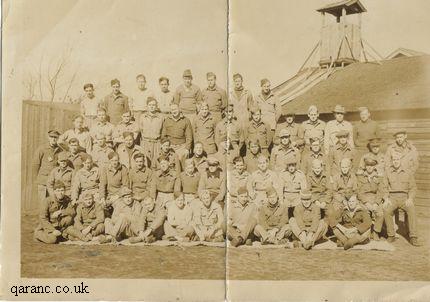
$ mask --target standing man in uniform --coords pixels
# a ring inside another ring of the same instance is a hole
[[[112,93],[106,96],[103,101],[102,105],[106,110],[107,114],[109,117],[111,123],[116,125],[120,122],[122,114],[125,112],[130,110],[128,97],[123,94],[120,90],[120,80],[116,79],[111,80]]]
[[[270,162],[270,166],[272,170],[279,171],[284,171],[286,168],[286,162],[290,158],[294,158],[297,163],[300,163],[301,157],[299,150],[294,147],[290,139],[290,132],[286,129],[282,129],[279,135],[280,139],[280,144],[272,149]]]
[[[229,105],[231,103],[234,107],[236,112],[240,112],[241,114],[237,116],[239,122],[242,128],[246,126],[250,119],[250,113],[251,109],[254,105],[253,97],[251,91],[243,86],[243,78],[241,74],[237,73],[233,75],[234,88],[230,93]]]
[[[146,78],[142,73],[136,76],[137,87],[131,97],[130,102],[130,107],[133,112],[133,114],[135,121],[139,121],[140,117],[143,113],[143,112],[147,111],[147,101],[149,97],[154,98],[154,94],[151,90],[146,87]]]
[[[80,109],[81,115],[85,117],[85,125],[88,129],[92,126],[92,122],[96,119],[97,113],[97,109],[100,103],[100,100],[96,99],[96,97],[94,93],[94,85],[91,83],[86,83],[83,88],[85,92],[85,95],[80,98]]]
[[[177,88],[175,93],[174,102],[179,105],[179,108],[183,115],[189,119],[192,124],[199,109],[200,103],[202,100],[202,95],[201,91],[199,87],[192,83],[193,78],[190,70],[188,69],[183,72],[183,84]]]
[[[169,90],[169,79],[166,77],[160,77],[159,80],[160,91],[158,93],[157,92],[155,97],[158,102],[158,108],[161,113],[163,117],[167,117],[169,115],[170,111],[170,106],[174,101],[174,93]]]
[[[262,117],[262,121],[267,124],[270,128],[272,132],[272,138],[275,132],[276,124],[281,114],[282,110],[281,104],[279,98],[272,93],[271,88],[271,82],[267,79],[261,79],[261,93],[257,95],[256,104],[261,110]]]
[[[325,129],[324,142],[324,149],[327,154],[330,149],[330,147],[335,146],[338,140],[336,134],[340,131],[346,131],[348,134],[348,141],[351,148],[354,148],[353,135],[353,128],[351,123],[343,119],[346,112],[344,107],[340,105],[336,105],[333,112],[335,119],[328,122]]]
[[[217,123],[215,130],[215,141],[219,151],[221,142],[227,140],[228,137],[231,144],[238,153],[242,147],[243,143],[243,133],[242,124],[238,121],[236,116],[234,114],[234,108],[233,104],[228,104],[226,117]]]
[[[342,130],[335,134],[338,141],[332,146],[330,148],[327,159],[328,163],[327,170],[330,176],[336,175],[339,172],[341,160],[345,158],[350,159],[354,167],[355,152],[353,148],[349,143],[349,134],[346,130]]]
[[[386,153],[386,158],[385,162],[387,170],[391,164],[391,158],[393,158],[395,154],[400,155],[402,167],[414,175],[418,167],[418,153],[416,148],[411,142],[407,140],[407,135],[405,130],[401,130],[394,133],[395,142],[388,146]]]
[[[201,142],[205,151],[209,155],[213,154],[217,152],[217,147],[215,141],[215,129],[217,121],[212,115],[209,110],[209,105],[205,102],[200,103],[200,110],[194,122],[193,127],[194,139]]]
[[[319,138],[322,143],[324,140],[324,136],[325,132],[326,124],[325,122],[319,119],[319,114],[318,109],[315,105],[311,105],[308,110],[308,115],[309,119],[303,122],[300,126],[298,130],[298,137],[305,140],[305,145],[310,145],[310,138]]]
[[[57,163],[57,156],[62,150],[57,143],[60,133],[55,130],[50,130],[47,134],[49,143],[38,148],[35,155],[33,163],[33,168],[34,178],[36,178],[37,189],[38,193],[39,203],[42,203],[48,195],[47,186],[47,181],[49,173],[54,169]]]
[[[216,124],[222,119],[222,114],[225,110],[227,105],[227,95],[225,90],[216,85],[216,75],[212,72],[208,72],[206,76],[207,78],[208,86],[202,92],[202,101],[207,103],[209,107],[209,110]]]
[[[163,116],[157,112],[157,100],[153,98],[149,97],[147,101],[147,111],[140,118],[139,123],[139,127],[141,135],[141,146],[144,151],[146,156],[153,162],[160,150],[160,141],[162,129],[163,121]]]
[[[279,145],[280,141],[280,132],[284,129],[285,129],[289,132],[291,141],[294,143],[297,141],[298,137],[299,124],[295,123],[295,114],[290,112],[289,112],[285,114],[282,114],[277,122],[273,141],[275,146]]]
[[[367,107],[359,107],[360,117],[360,121],[355,124],[353,128],[353,139],[357,152],[356,157],[357,155],[357,160],[360,160],[362,156],[367,150],[367,144],[370,139],[376,137],[380,137],[380,128],[377,122],[371,119],[370,118],[370,113]]]
[[[253,107],[251,110],[251,121],[249,121],[244,129],[244,137],[245,141],[248,145],[250,141],[258,140],[259,142],[262,154],[269,155],[268,149],[271,144],[273,136],[271,130],[270,125],[266,123],[262,120],[262,113],[261,109],[257,107]]]

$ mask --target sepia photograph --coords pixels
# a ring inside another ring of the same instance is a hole
[[[430,274],[430,26],[430,2],[423,0],[273,0],[159,1],[117,0],[3,1],[2,114],[2,260],[3,292],[12,299],[85,299],[171,301],[428,301]],[[341,287],[355,288],[362,283],[362,290],[336,292]]]

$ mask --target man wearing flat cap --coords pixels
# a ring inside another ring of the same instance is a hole
[[[384,218],[383,213],[383,197],[385,193],[385,188],[383,178],[378,173],[376,169],[377,161],[370,158],[365,158],[364,161],[365,168],[362,174],[357,176],[357,197],[358,199],[370,213],[373,221],[373,225],[372,236],[374,240],[379,240]]]
[[[201,91],[199,87],[192,83],[193,77],[190,69],[186,69],[183,73],[183,82],[176,90],[174,98],[174,103],[178,104],[179,108],[183,115],[189,119],[192,125],[194,122],[194,120],[199,108],[200,104],[202,100],[202,95]]]
[[[307,190],[300,191],[300,198],[301,202],[294,208],[293,217],[289,221],[290,227],[295,237],[299,240],[303,247],[307,250],[311,249],[319,239],[320,240],[327,232],[328,227],[325,221],[321,217],[321,211],[319,206],[312,202],[312,196],[311,192]]]
[[[208,85],[202,92],[202,101],[206,102],[209,106],[209,110],[216,124],[222,119],[222,114],[225,110],[227,106],[227,95],[225,90],[219,87],[216,83],[216,75],[212,72],[208,72],[206,75]]]
[[[268,125],[273,133],[272,134],[272,138],[275,131],[276,126],[276,122],[277,122],[281,114],[282,110],[281,104],[279,98],[272,92],[271,87],[271,82],[267,79],[263,79],[260,81],[261,87],[261,92],[257,95],[255,103],[261,110],[262,117],[262,121]]]
[[[413,174],[414,174],[418,168],[418,153],[416,148],[407,138],[407,134],[405,130],[398,130],[393,135],[395,141],[387,147],[385,164],[387,169],[393,164],[390,161],[394,154],[400,155],[402,167]]]
[[[348,134],[348,141],[351,148],[354,148],[353,135],[353,127],[351,123],[343,119],[346,112],[344,107],[341,105],[336,105],[333,112],[335,119],[328,122],[325,129],[324,140],[324,149],[327,154],[331,147],[336,145],[338,138],[336,135],[339,131],[346,131]]]
[[[385,154],[381,152],[381,139],[376,137],[369,139],[367,145],[368,152],[364,154],[361,158],[357,168],[357,175],[361,174],[364,172],[365,168],[365,159],[372,159],[376,161],[377,162],[376,169],[377,172],[379,176],[384,176],[385,172]]]
[[[49,173],[56,167],[57,163],[57,157],[60,152],[62,152],[62,148],[58,144],[58,138],[60,134],[57,130],[49,130],[47,134],[48,144],[42,146],[37,149],[33,161],[33,174],[36,181],[38,193],[38,197],[40,204],[44,201],[47,196],[48,191],[46,186]]]
[[[311,105],[308,110],[308,115],[309,119],[303,122],[300,126],[298,130],[298,137],[305,140],[305,144],[308,145],[310,144],[310,138],[317,137],[322,143],[324,140],[324,136],[325,132],[326,124],[325,122],[319,119],[319,114],[318,109],[315,105]]]
[[[112,89],[112,93],[106,96],[101,104],[106,110],[106,112],[110,119],[110,122],[115,125],[121,121],[121,117],[123,113],[130,110],[129,105],[129,101],[128,97],[123,94],[120,90],[120,82],[118,79],[114,79],[110,82]]]
[[[64,151],[59,153],[57,158],[58,166],[52,169],[48,176],[47,183],[47,188],[49,195],[53,195],[54,191],[54,185],[56,181],[62,181],[65,186],[65,195],[69,197],[71,196],[71,183],[75,173],[75,171],[70,167],[68,153]]]
[[[347,130],[341,130],[336,133],[337,142],[332,146],[330,148],[327,158],[327,172],[332,176],[339,172],[339,166],[342,159],[346,158],[350,159],[354,168],[355,153],[354,149],[350,144],[349,138],[350,134]]]
[[[276,146],[272,149],[270,162],[270,166],[272,170],[278,171],[283,171],[286,169],[286,165],[285,161],[292,157],[298,163],[300,163],[301,155],[298,149],[294,147],[291,141],[291,137],[290,133],[288,129],[282,129],[279,134],[280,144]]]
[[[60,181],[55,181],[53,188],[53,194],[43,200],[40,206],[39,223],[34,232],[34,238],[38,241],[45,243],[52,244],[56,243],[66,237],[67,239],[67,234],[66,229],[73,224],[73,220],[76,214],[74,207],[71,202],[70,198],[65,195],[65,187],[64,183]]]
[[[291,112],[287,112],[287,113],[281,115],[278,120],[276,125],[274,137],[273,142],[275,146],[280,144],[280,131],[284,129],[286,129],[290,134],[290,138],[293,143],[298,139],[298,136],[299,124],[295,123],[295,114]]]

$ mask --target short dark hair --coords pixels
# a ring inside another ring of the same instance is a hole
[[[92,88],[94,89],[94,85],[91,83],[86,83],[85,85],[84,83],[83,89],[86,90],[86,89],[91,87]]]
[[[163,81],[167,81],[168,85],[169,83],[169,79],[168,78],[163,76],[164,77],[160,77],[159,79],[159,83],[161,83]]]

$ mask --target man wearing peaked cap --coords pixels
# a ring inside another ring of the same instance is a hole
[[[349,138],[351,134],[345,130],[338,130],[336,136],[337,142],[332,146],[330,148],[327,158],[328,158],[327,165],[329,175],[333,176],[333,175],[337,174],[340,168],[340,161],[344,158],[348,158],[353,162],[355,168],[356,160],[356,153],[354,149],[350,144]]]
[[[106,112],[110,119],[111,123],[116,125],[121,121],[121,117],[124,112],[130,111],[129,102],[129,98],[123,94],[120,90],[120,80],[116,79],[111,80],[112,93],[106,96],[100,105],[105,108]]]
[[[363,155],[360,160],[359,165],[358,163],[357,175],[359,175],[363,173],[365,169],[365,159],[367,158],[375,160],[377,162],[376,167],[379,176],[384,176],[385,172],[385,154],[382,153],[380,148],[381,144],[381,139],[376,137],[368,140],[367,146],[368,152]]]
[[[294,142],[298,139],[299,125],[300,124],[295,123],[295,114],[291,112],[287,112],[287,113],[281,115],[277,121],[276,127],[275,130],[274,138],[273,140],[275,145],[279,144],[280,133],[282,130],[286,130],[289,132],[291,141]]]
[[[276,146],[272,149],[270,162],[270,166],[273,170],[277,171],[281,171],[286,170],[287,166],[286,160],[293,158],[298,162],[300,159],[300,154],[299,150],[295,147],[291,141],[290,137],[290,133],[288,129],[282,129],[279,134],[280,134],[280,144]]]
[[[294,235],[299,240],[303,247],[307,250],[311,249],[319,239],[320,239],[326,234],[328,227],[327,225],[321,217],[321,212],[320,207],[311,201],[312,195],[310,191],[305,189],[300,191],[300,196],[301,202],[294,208],[293,217],[294,218],[290,218],[289,224]]]
[[[328,122],[325,129],[324,140],[324,150],[327,154],[331,147],[336,145],[338,139],[336,135],[339,131],[348,131],[349,135],[348,141],[351,147],[354,148],[353,135],[353,128],[352,124],[344,119],[345,113],[346,113],[345,108],[341,105],[336,105],[333,112],[335,119]]]
[[[224,205],[226,190],[226,179],[225,177],[226,173],[222,170],[216,157],[211,156],[207,159],[208,167],[202,174],[199,182],[199,186],[198,190],[200,191],[205,190],[209,191],[214,202],[219,203],[222,209]]]
[[[71,196],[71,191],[72,179],[74,175],[74,170],[70,167],[69,162],[69,157],[67,152],[63,151],[58,154],[58,167],[53,168],[48,176],[47,183],[47,189],[49,194],[53,196],[54,190],[54,186],[56,181],[61,181],[65,186],[65,192],[66,196]]]
[[[297,158],[293,156],[288,156],[285,161],[286,165],[286,169],[279,174],[282,183],[284,195],[283,198],[285,204],[289,207],[295,207],[300,201],[300,191],[305,190],[307,187],[306,175],[297,168]]]
[[[401,155],[401,161],[402,167],[413,174],[414,174],[418,168],[418,153],[416,147],[408,140],[407,135],[405,130],[402,129],[397,131],[393,134],[394,136],[394,142],[388,146],[386,153],[385,163],[387,171],[390,166],[392,156],[396,153]]]
[[[183,115],[189,119],[192,125],[194,124],[194,120],[196,116],[197,110],[198,112],[200,102],[202,102],[202,95],[201,91],[199,87],[192,83],[193,78],[190,70],[188,69],[183,72],[183,84],[177,87],[174,98],[174,103],[178,104],[179,108]]]

